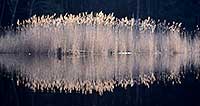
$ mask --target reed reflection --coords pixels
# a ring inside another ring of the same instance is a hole
[[[110,91],[112,92],[115,87],[121,87],[125,88],[128,86],[132,86],[135,84],[143,84],[149,87],[153,83],[160,80],[170,80],[174,83],[181,83],[180,78],[181,73],[184,72],[184,68],[190,64],[199,65],[199,54],[175,54],[171,55],[159,54],[151,54],[141,53],[139,54],[126,55],[102,56],[98,55],[90,56],[66,56],[60,59],[54,57],[38,56],[31,56],[9,55],[1,55],[0,58],[1,67],[5,66],[8,73],[15,73],[17,79],[16,82],[18,86],[23,86],[28,88],[34,91],[49,92],[64,92],[68,93],[73,92],[78,92],[86,94],[96,92],[102,94],[106,91]]]

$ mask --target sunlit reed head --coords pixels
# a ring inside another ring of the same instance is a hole
[[[43,54],[54,55],[58,53],[63,54],[79,55],[84,54],[98,54],[102,55],[115,54],[127,54],[140,53],[142,52],[155,54],[160,53],[170,54],[195,52],[199,53],[200,48],[199,47],[200,41],[198,36],[199,34],[197,29],[196,37],[197,38],[193,39],[187,35],[187,34],[181,26],[182,23],[177,23],[175,22],[171,23],[155,21],[149,17],[143,20],[137,19],[132,18],[130,19],[126,17],[121,19],[116,18],[113,14],[105,14],[101,12],[97,13],[89,13],[85,12],[77,15],[70,14],[60,15],[55,14],[51,16],[37,16],[35,15],[29,19],[21,21],[17,21],[17,31],[14,32],[10,31],[4,36],[1,37],[0,42],[0,53],[24,53]]]
[[[101,12],[99,13],[81,13],[77,15],[69,14],[61,15],[59,16],[55,14],[51,16],[34,16],[29,19],[17,22],[17,31],[8,30],[6,34],[0,38],[0,53],[5,55],[1,55],[0,62],[8,70],[16,70],[17,80],[17,85],[22,85],[33,90],[33,91],[60,92],[72,92],[91,93],[95,91],[101,94],[107,91],[113,91],[114,88],[120,86],[124,88],[138,84],[143,84],[148,87],[157,81],[172,81],[172,83],[181,83],[180,79],[181,73],[180,69],[192,64],[199,65],[200,42],[199,35],[200,34],[198,26],[193,38],[181,27],[181,23],[172,22],[171,24],[166,21],[162,22],[153,20],[149,17],[143,20],[125,17],[121,19],[116,18],[113,14],[105,14]],[[60,57],[56,59],[54,56]]]

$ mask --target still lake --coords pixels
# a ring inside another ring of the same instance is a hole
[[[199,76],[200,72],[200,63],[199,54],[157,54],[153,54],[139,53],[141,54],[106,56],[97,55],[91,56],[84,55],[82,56],[73,56],[53,57],[33,55],[30,56],[26,55],[13,55],[9,54],[5,55],[0,55],[0,96],[1,106],[61,106],[59,105],[68,106],[122,106],[126,105],[131,106],[135,105],[142,106],[177,106],[181,105],[186,106],[199,106],[200,104],[199,100],[200,96],[200,80]]]

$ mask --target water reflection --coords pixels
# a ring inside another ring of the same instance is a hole
[[[198,54],[175,54],[171,55],[159,54],[144,54],[140,54],[126,55],[104,56],[78,56],[80,57],[69,56],[63,57],[61,60],[55,57],[37,56],[6,55],[1,55],[0,58],[1,68],[6,68],[6,72],[12,77],[13,73],[17,79],[16,82],[18,86],[23,86],[28,88],[34,91],[47,92],[64,92],[68,93],[72,92],[78,92],[86,94],[89,93],[97,92],[101,95],[106,91],[113,91],[117,87],[127,88],[127,86],[132,86],[135,84],[143,84],[150,88],[152,83],[162,80],[163,81],[171,81],[172,84],[177,83],[181,83],[180,78],[183,74],[186,66],[190,66],[191,64],[198,65],[200,63]],[[198,73],[197,76],[198,79]]]

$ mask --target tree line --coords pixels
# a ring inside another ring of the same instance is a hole
[[[149,16],[156,20],[159,19],[163,20],[165,19],[170,22],[174,21],[181,22],[182,22],[184,26],[188,29],[192,29],[197,26],[195,25],[200,25],[200,1],[198,0],[0,0],[0,25],[1,27],[6,26],[8,26],[16,23],[17,19],[26,19],[30,17],[35,14],[38,15],[58,13],[59,14],[70,13],[77,14],[81,12],[92,12],[90,11],[97,12],[102,11],[105,13],[109,13],[113,12],[117,18],[126,17],[145,18]]]

